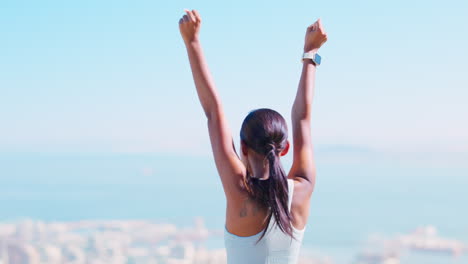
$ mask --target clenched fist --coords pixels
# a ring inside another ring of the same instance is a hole
[[[184,10],[187,14],[182,17],[179,21],[179,29],[185,44],[187,44],[198,40],[198,37],[201,26],[201,19],[200,15],[197,10],[194,10],[190,11],[186,9]]]
[[[320,19],[318,19],[318,20],[307,28],[305,37],[304,52],[306,52],[317,51],[327,40],[327,35],[324,29]]]

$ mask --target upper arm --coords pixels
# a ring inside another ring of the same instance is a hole
[[[292,123],[293,133],[293,163],[290,171],[288,177],[298,182],[305,198],[310,197],[313,191],[315,184],[316,171],[313,152],[311,132],[311,124],[310,119],[305,119],[295,118],[293,113]]]
[[[217,170],[220,176],[225,193],[227,197],[237,193],[239,193],[240,188],[245,172],[245,167],[236,152],[232,136],[230,132],[226,117],[225,116],[221,108],[208,116],[208,127],[210,140],[213,154]]]

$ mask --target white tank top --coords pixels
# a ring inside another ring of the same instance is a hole
[[[305,227],[301,230],[292,227],[295,239],[291,239],[291,237],[281,231],[276,224],[272,215],[268,229],[264,237],[256,244],[255,244],[263,232],[263,230],[255,235],[246,237],[241,237],[230,233],[225,226],[224,234],[224,238],[227,257],[227,264],[296,264],[297,262],[300,249],[305,229]],[[288,179],[288,210],[290,210],[294,189],[294,182],[292,179]]]

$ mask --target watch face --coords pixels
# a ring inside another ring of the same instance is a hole
[[[316,53],[314,59],[315,63],[318,65],[322,64],[321,63],[321,56]]]

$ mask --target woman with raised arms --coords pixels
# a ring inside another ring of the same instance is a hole
[[[224,233],[228,264],[261,264],[265,263],[288,264],[297,263],[298,256],[309,215],[310,200],[314,189],[316,172],[311,134],[311,116],[316,67],[321,63],[317,51],[328,39],[320,19],[306,29],[302,67],[302,72],[291,113],[293,145],[293,164],[287,175],[281,164],[281,157],[287,154],[290,147],[287,125],[284,118],[277,112],[271,109],[263,108],[252,110],[245,118],[242,124],[240,134],[240,157],[236,151],[220,98],[204,57],[199,36],[202,20],[198,10],[185,10],[186,14],[179,20],[179,27],[187,52],[198,96],[207,119],[209,136],[217,170],[221,179],[227,201],[225,229]]]

